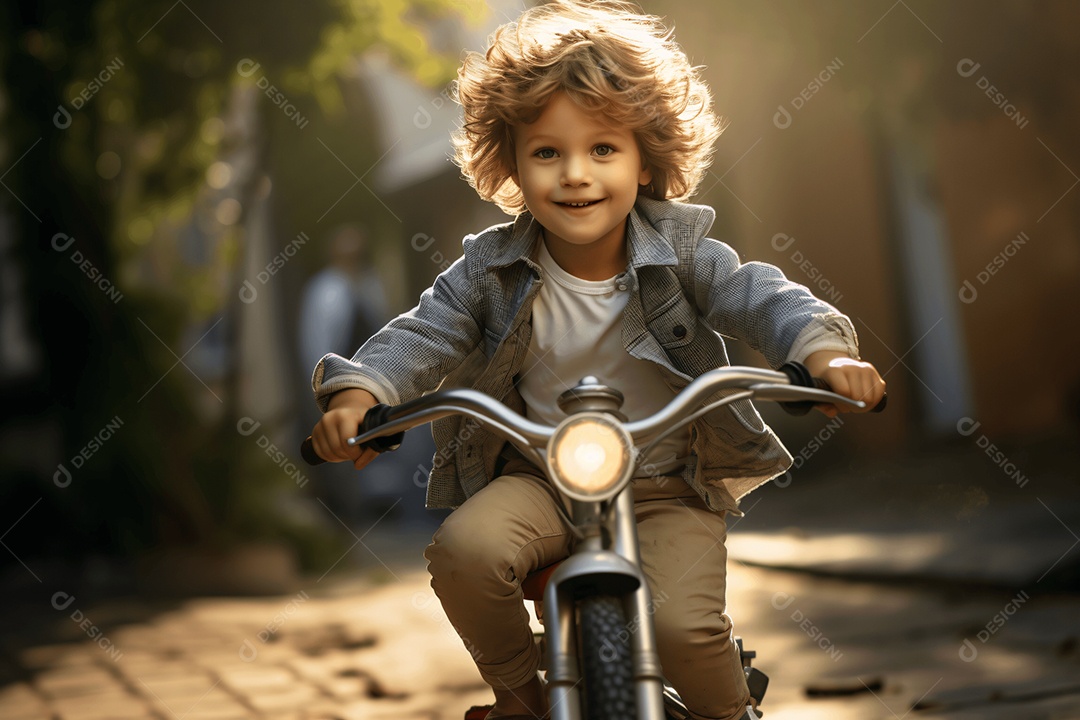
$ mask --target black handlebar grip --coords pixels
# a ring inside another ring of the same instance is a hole
[[[389,415],[393,408],[383,403],[379,403],[369,409],[365,416],[360,429],[361,433],[370,431],[390,421]],[[395,450],[401,445],[404,435],[404,430],[389,436],[375,438],[361,445],[361,447],[373,449],[378,453]]]
[[[368,410],[359,428],[358,435],[374,429],[388,422],[388,415],[392,407],[379,403]],[[404,431],[388,436],[375,438],[364,443],[359,447],[372,449],[379,453],[395,450],[401,445],[404,435]],[[310,465],[319,465],[327,461],[316,453],[310,436],[301,443],[301,457]]]
[[[806,387],[811,387],[831,392],[832,390],[824,380],[812,376],[809,371],[802,363],[794,362],[788,362],[778,369],[787,375],[791,384]],[[799,401],[797,402],[783,402],[778,404],[791,415],[806,415],[817,403],[810,401]],[[878,413],[884,411],[887,405],[887,392],[876,405],[869,412]]]
[[[300,450],[302,458],[309,466],[316,466],[328,462],[316,453],[314,447],[312,437],[309,436],[302,442]]]

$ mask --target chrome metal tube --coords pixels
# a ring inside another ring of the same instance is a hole
[[[548,657],[548,667],[546,674],[551,720],[582,720],[579,687],[582,674],[577,661],[578,657],[575,627],[575,609],[571,593],[553,581],[546,587],[544,600],[545,609],[554,608],[558,611],[545,617],[545,628]]]
[[[642,570],[642,582],[638,589],[624,598],[624,604],[631,628],[637,628],[631,633],[630,642],[633,661],[636,702],[638,711],[637,720],[665,720],[663,701],[664,684],[652,619],[653,609],[650,590]],[[640,557],[631,483],[615,498],[614,519],[615,552],[640,568]]]
[[[666,406],[651,417],[625,424],[626,429],[635,441],[648,437],[660,429],[678,421],[697,408],[700,403],[718,391],[735,388],[745,388],[758,383],[790,384],[786,375],[780,372],[762,369],[741,367],[723,367],[708,372],[698,377],[680,391],[678,395]]]

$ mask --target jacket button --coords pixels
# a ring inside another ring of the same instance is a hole
[[[673,333],[676,338],[682,338],[686,336],[687,332],[686,328],[682,324],[676,325],[673,329]]]

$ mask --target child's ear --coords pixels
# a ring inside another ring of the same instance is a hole
[[[646,186],[650,184],[652,180],[652,173],[651,169],[647,166],[643,166],[639,174],[638,185],[641,186]]]

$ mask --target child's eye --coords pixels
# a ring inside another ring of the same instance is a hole
[[[609,155],[614,152],[614,148],[610,146],[606,145],[600,145],[595,148],[594,152],[601,157],[605,157]]]
[[[556,152],[551,148],[542,148],[534,153],[534,155],[542,159],[551,159],[556,156]]]

